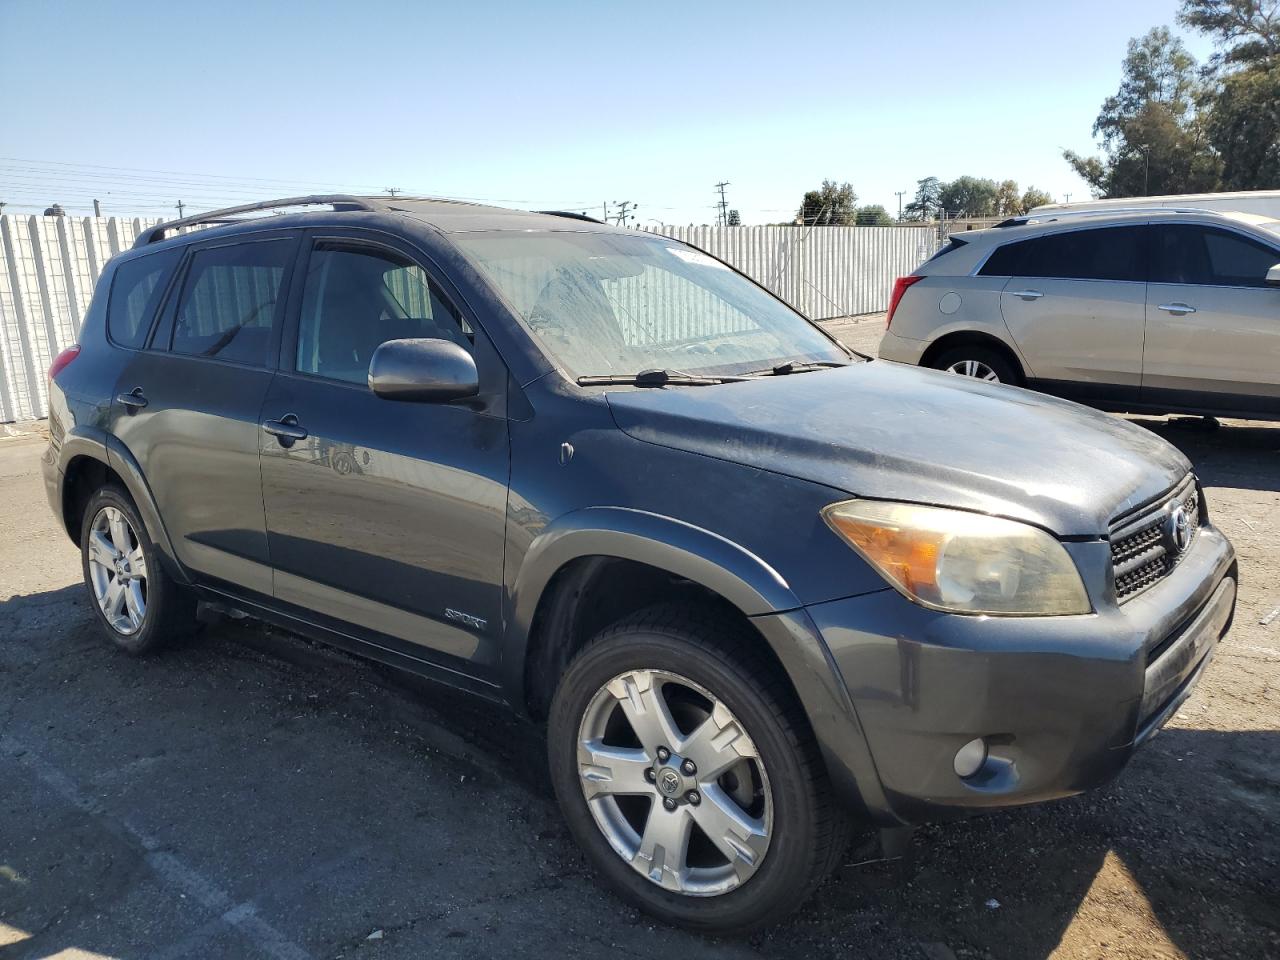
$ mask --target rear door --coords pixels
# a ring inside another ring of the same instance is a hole
[[[987,263],[1000,257],[1011,278],[1001,294],[1001,314],[1030,368],[1029,375],[1035,388],[1080,400],[1136,401],[1141,383],[1146,293],[1145,225],[1117,227],[1079,228],[1034,238],[998,250]]]
[[[275,232],[193,245],[187,251],[182,274],[145,349],[135,352],[118,380],[112,409],[113,431],[140,463],[180,562],[212,586],[227,585],[269,597],[272,585],[259,468],[259,415],[274,369],[290,273],[300,236],[295,232]]]
[[[1266,271],[1280,261],[1280,248],[1252,236],[1225,228],[1186,223],[1153,225],[1152,275],[1147,298],[1146,346],[1142,388],[1143,403],[1248,414],[1280,415],[1280,287],[1266,284]]]
[[[311,235],[277,377],[270,388],[262,420],[292,423],[299,438],[262,433],[263,490],[276,597],[307,619],[418,659],[481,678],[492,672],[500,648],[509,448],[505,411],[506,367],[436,271],[415,250],[382,234],[335,229]],[[480,395],[449,403],[395,402],[374,396],[366,383],[371,354],[385,340],[419,337],[448,338],[473,353],[480,376]]]

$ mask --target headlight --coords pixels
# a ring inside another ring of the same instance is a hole
[[[822,513],[829,526],[905,595],[927,607],[959,613],[1009,615],[1065,615],[1090,613],[1091,607],[1079,573],[1062,544],[1044,531],[1029,525],[970,512],[902,503],[854,500],[829,505]]]

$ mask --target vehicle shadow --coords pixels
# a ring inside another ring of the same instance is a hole
[[[1187,957],[1275,955],[1280,946],[1280,842],[1274,830],[1280,819],[1280,730],[1232,732],[1169,728],[1147,745],[1113,785],[1087,796],[923,829],[913,845],[915,864],[848,866],[824,888],[804,919],[831,938],[852,934],[840,906],[854,906],[859,917],[901,926],[924,943],[942,945],[940,954],[1042,959],[1061,949],[1063,956],[1164,957],[1166,941]]]
[[[1280,423],[1231,420],[1222,421],[1216,429],[1197,418],[1176,417],[1172,418],[1130,417],[1130,421],[1160,435],[1183,451],[1194,463],[1197,474],[1205,485],[1280,492]]]

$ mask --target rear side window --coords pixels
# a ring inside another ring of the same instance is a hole
[[[144,344],[160,299],[163,295],[170,274],[181,255],[181,248],[131,259],[118,267],[112,280],[107,309],[107,328],[110,341],[120,346],[137,349]]]
[[[295,250],[295,241],[290,238],[203,249],[193,255],[174,323],[172,349],[175,353],[214,358],[257,366],[266,366],[280,304],[284,274]]]
[[[1266,272],[1280,260],[1280,251],[1230,231],[1191,225],[1169,225],[1156,228],[1152,282],[1167,283],[1250,287],[1266,287]]]
[[[1025,241],[1019,245],[1025,247],[1010,276],[1063,279],[1128,281],[1146,281],[1144,246],[1145,227],[1114,227],[1070,231]]]
[[[979,272],[980,276],[1015,276],[1021,259],[1027,248],[1027,241],[1006,244],[996,249],[989,257]]]

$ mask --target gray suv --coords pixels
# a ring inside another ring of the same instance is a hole
[[[1280,221],[1256,215],[1191,209],[1059,210],[1009,220],[995,229],[957,234],[937,255],[895,286],[888,328],[879,350],[881,358],[1030,387],[1112,411],[1191,413],[1280,420]]]
[[[426,200],[315,197],[233,209],[149,229],[102,274],[77,347],[62,353],[51,371],[51,437],[43,469],[52,508],[80,550],[92,606],[108,638],[135,655],[193,629],[198,604],[260,618],[511,707],[546,723],[551,779],[571,830],[592,866],[623,897],[664,920],[707,931],[741,931],[776,921],[803,901],[844,853],[852,824],[891,828],[1071,795],[1108,781],[1189,695],[1233,616],[1237,572],[1231,545],[1209,521],[1201,489],[1182,454],[1149,432],[1066,402],[855,356],[752,281],[692,246],[579,218]],[[304,211],[256,218],[237,216],[284,205]]]

